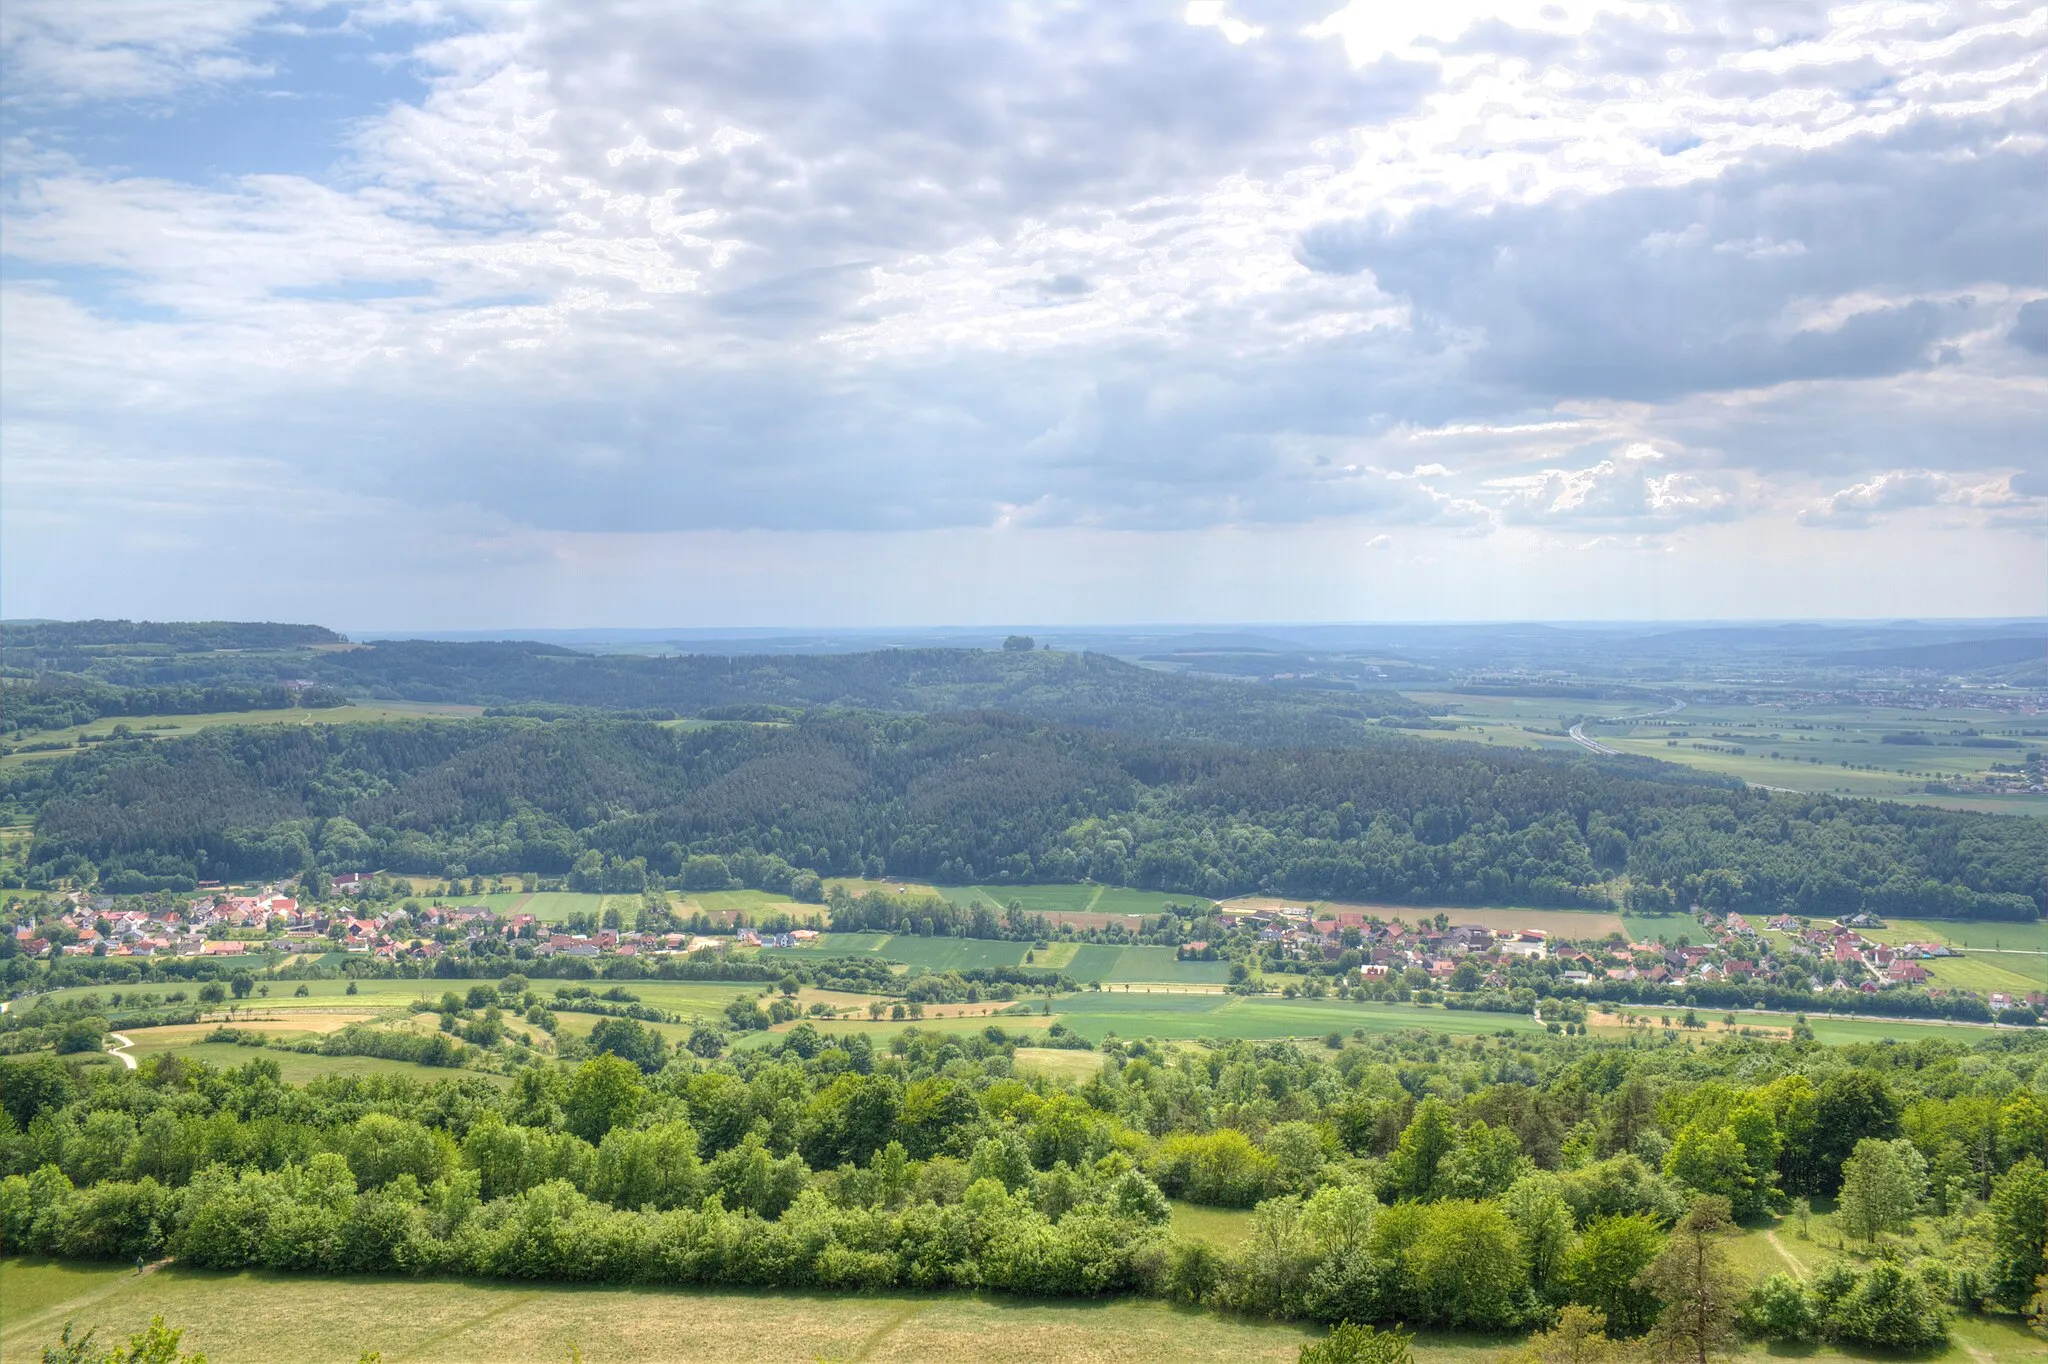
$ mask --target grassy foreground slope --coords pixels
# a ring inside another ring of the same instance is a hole
[[[986,1361],[990,1364],[1064,1364],[1068,1361],[1291,1361],[1318,1332],[1298,1325],[1253,1321],[1146,1300],[1046,1301],[990,1295],[822,1294],[492,1283],[365,1276],[341,1279],[167,1268],[142,1276],[125,1267],[0,1258],[0,1360],[34,1359],[68,1322],[99,1327],[102,1340],[123,1340],[158,1313],[185,1329],[184,1349],[204,1351],[211,1364],[263,1364],[288,1357],[298,1364],[355,1364],[365,1350],[378,1350],[389,1364],[465,1364],[473,1360],[567,1361],[572,1345],[587,1364],[633,1361]],[[2014,1323],[1973,1320],[1961,1325],[1947,1350],[1914,1358],[1958,1364],[2048,1359],[2048,1345]],[[1513,1350],[1511,1339],[1425,1332],[1413,1341],[1417,1364],[1492,1364]],[[1876,1358],[1818,1346],[1795,1357],[1815,1364]],[[1754,1344],[1736,1357],[1760,1362],[1780,1356]]]
[[[1133,1298],[1077,1303],[954,1294],[843,1295],[575,1287],[362,1277],[338,1279],[167,1269],[139,1277],[130,1269],[10,1259],[0,1262],[0,1358],[32,1360],[68,1320],[101,1326],[102,1338],[119,1339],[147,1324],[152,1312],[186,1328],[184,1348],[204,1351],[211,1364],[263,1364],[287,1357],[302,1364],[354,1364],[364,1350],[377,1350],[392,1364],[461,1364],[473,1360],[566,1361],[573,1343],[587,1364],[663,1360],[765,1361],[882,1359],[1011,1361],[1290,1360],[1315,1333],[1299,1326],[1246,1322]],[[1448,1360],[1468,1356],[1456,1348],[1420,1355]]]

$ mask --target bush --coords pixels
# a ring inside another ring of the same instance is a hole
[[[1394,1332],[1380,1333],[1373,1327],[1344,1322],[1333,1327],[1329,1336],[1323,1340],[1303,1345],[1298,1356],[1299,1364],[1411,1364],[1411,1338]]]

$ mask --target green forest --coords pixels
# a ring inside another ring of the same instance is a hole
[[[1725,1323],[1790,1347],[1816,1339],[1906,1351],[1941,1343],[1955,1311],[2028,1307],[2048,1238],[2048,1112],[2036,1096],[2048,1074],[2048,1037],[1828,1047],[1731,1039],[1704,1051],[1679,1040],[1401,1034],[1165,1052],[1141,1042],[1106,1045],[1099,1070],[1080,1084],[1020,1071],[1004,1031],[832,1040],[801,1023],[769,1047],[713,1061],[639,1045],[641,1024],[609,1018],[591,1031],[596,1055],[573,1068],[532,1066],[505,1089],[473,1075],[426,1084],[403,1076],[335,1077],[290,1086],[266,1057],[223,1071],[168,1056],[87,1077],[49,1056],[0,1061],[0,1235],[10,1252],[322,1273],[449,1274],[512,1280],[856,1289],[967,1287],[1043,1295],[1147,1294],[1262,1316],[1495,1331],[1543,1329],[1577,1306],[1613,1338],[1674,1336],[1710,1286]],[[1829,1200],[1842,1235],[1890,1253],[1838,1259],[1814,1277],[1738,1275],[1725,1256],[1737,1223]],[[1172,1230],[1172,1203],[1254,1209],[1249,1235],[1233,1250]],[[1715,1269],[1711,1283],[1681,1271],[1688,1255]]]
[[[190,888],[196,881],[384,868],[423,874],[566,873],[592,854],[639,880],[680,877],[690,856],[708,855],[829,875],[906,876],[949,884],[1092,880],[1216,898],[1253,892],[1427,905],[1606,905],[1624,875],[1637,896],[1723,908],[2033,920],[2048,903],[2048,822],[1743,788],[1648,762],[1571,760],[1478,745],[1381,739],[1354,747],[1310,749],[1174,740],[984,712],[910,717],[824,711],[773,724],[733,722],[686,730],[643,721],[510,719],[377,725],[220,728],[172,743],[118,741],[0,776],[0,799],[35,827],[27,869],[32,885],[84,877],[117,891]]]

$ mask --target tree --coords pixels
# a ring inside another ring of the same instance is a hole
[[[571,1132],[596,1145],[613,1127],[632,1121],[646,1098],[638,1067],[614,1055],[604,1054],[582,1064],[575,1073],[562,1106],[564,1122]]]
[[[1626,1346],[1607,1337],[1605,1320],[1598,1311],[1572,1303],[1560,1311],[1556,1325],[1548,1330],[1530,1337],[1523,1351],[1516,1358],[1518,1364],[1605,1364],[1623,1359]]]
[[[665,1060],[666,1049],[663,1037],[637,1020],[626,1018],[604,1018],[594,1026],[588,1040],[593,1053],[615,1055],[633,1063],[644,1072],[650,1073],[660,1070]]]
[[[1666,1174],[1698,1192],[1728,1200],[1731,1206],[1748,1201],[1751,1171],[1746,1151],[1732,1129],[1726,1126],[1711,1128],[1693,1122],[1682,1129],[1665,1159],[1664,1168]]]
[[[2036,1281],[2043,1269],[2044,1247],[2048,1247],[2048,1171],[2031,1155],[2017,1163],[1994,1183],[1990,1204],[1992,1226],[1991,1298],[2014,1311],[2023,1310],[2034,1294]]]
[[[1002,647],[1004,651],[1013,652],[1030,652],[1036,647],[1035,640],[1032,636],[1017,634],[1006,636]]]
[[[1872,1244],[1883,1232],[1908,1230],[1927,1189],[1926,1163],[1912,1143],[1903,1139],[1888,1141],[1866,1138],[1858,1142],[1850,1159],[1844,1165],[1838,1212],[1844,1228]]]
[[[1432,1095],[1422,1102],[1387,1162],[1387,1174],[1392,1198],[1424,1199],[1431,1196],[1437,1182],[1438,1167],[1456,1146],[1458,1138],[1447,1103]]]
[[[1834,1193],[1839,1186],[1840,1171],[1860,1140],[1867,1138],[1889,1139],[1898,1136],[1901,1106],[1881,1075],[1868,1069],[1856,1068],[1835,1072],[1821,1084],[1815,1105],[1813,1151],[1818,1187],[1792,1191],[1808,1193]]]
[[[1835,1263],[1816,1276],[1813,1287],[1821,1333],[1830,1340],[1891,1350],[1922,1350],[1947,1341],[1947,1312],[1939,1298],[1923,1279],[1895,1263],[1879,1262],[1861,1275],[1845,1264]]]
[[[233,997],[237,1000],[244,1000],[252,993],[254,982],[250,974],[246,972],[237,972],[230,976],[230,987]]]
[[[1658,1294],[1645,1281],[1643,1273],[1653,1265],[1665,1247],[1665,1238],[1652,1217],[1642,1214],[1604,1217],[1591,1223],[1561,1268],[1561,1284],[1569,1299],[1599,1312],[1606,1330],[1621,1336],[1638,1336],[1654,1322],[1660,1304]]]
[[[1557,1282],[1574,1238],[1574,1223],[1570,1208],[1561,1194],[1556,1176],[1546,1173],[1532,1173],[1517,1180],[1504,1197],[1504,1206],[1519,1235],[1530,1282],[1539,1294],[1548,1295]]]
[[[1665,1249],[1642,1275],[1644,1285],[1665,1303],[1649,1335],[1652,1348],[1664,1359],[1703,1364],[1734,1342],[1736,1317],[1746,1295],[1728,1263],[1724,1243],[1733,1228],[1728,1200],[1710,1195],[1699,1195],[1674,1229]]]
[[[226,988],[218,981],[209,981],[201,986],[198,992],[199,1003],[210,1006],[217,1006],[224,1002],[227,996]]]

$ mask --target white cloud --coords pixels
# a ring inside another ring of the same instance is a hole
[[[1951,480],[1941,473],[1924,470],[1892,470],[1835,492],[1799,514],[1799,521],[1804,525],[1845,529],[1859,529],[1869,525],[1878,513],[1930,506],[1951,489]]]
[[[26,475],[37,499],[175,498],[179,485],[306,489],[432,518],[462,511],[539,537],[1008,527],[1167,535],[1346,522],[1354,547],[1426,530],[1482,559],[1524,532],[1664,541],[1719,522],[1765,517],[1871,528],[1918,477],[1956,523],[2023,534],[2040,456],[2048,221],[2048,12],[1991,4],[1728,11],[1629,3],[1403,6],[1200,0],[1185,8],[881,5],[646,6],[592,3],[415,7],[424,32],[406,59],[425,91],[366,103],[292,170],[200,174],[145,168],[64,119],[171,120],[227,85],[302,94],[250,36],[314,11],[185,6],[7,7],[2,54],[10,97],[38,111],[12,150],[0,220],[12,258],[0,336],[1,440],[29,427],[56,457]],[[46,551],[42,522],[10,520],[10,553]],[[388,23],[396,4],[348,20]]]

